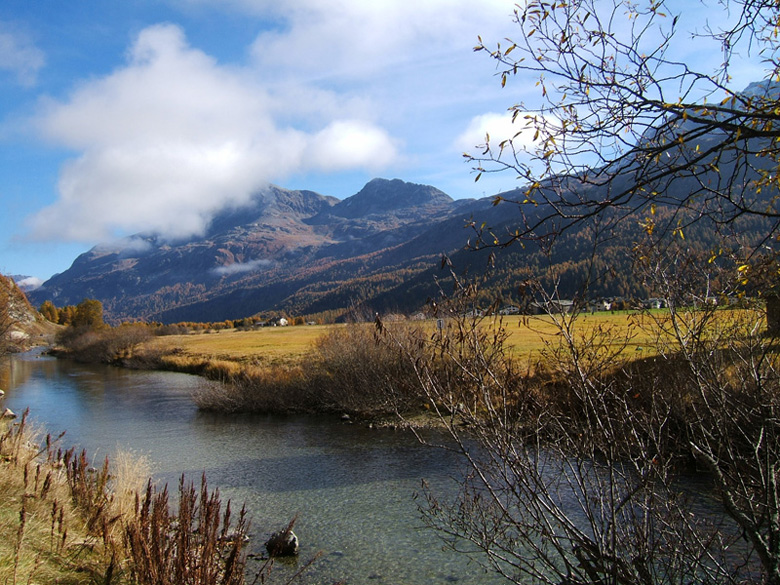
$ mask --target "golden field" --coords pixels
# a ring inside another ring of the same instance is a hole
[[[160,349],[167,352],[175,349],[183,356],[195,359],[214,361],[230,361],[261,366],[282,366],[297,364],[309,350],[317,339],[330,329],[340,325],[313,325],[304,326],[270,327],[247,331],[237,330],[223,330],[218,332],[158,337],[145,344],[148,349]]]
[[[263,367],[292,366],[298,365],[305,357],[318,339],[331,330],[345,325],[300,325],[302,326],[269,327],[246,331],[230,330],[159,337],[145,343],[146,348],[168,352],[175,351],[182,359],[195,361],[230,362]],[[648,315],[628,312],[580,314],[573,327],[575,337],[588,336],[596,332],[603,333],[616,344],[628,342],[627,346],[634,351],[642,351],[651,340],[649,334],[641,327],[643,319],[649,319]],[[517,358],[532,358],[540,353],[547,344],[557,344],[561,339],[561,317],[539,316],[513,316],[502,319],[508,335],[508,344]],[[435,319],[418,323],[432,332],[436,326]],[[486,317],[483,322],[486,327],[498,322]],[[374,324],[365,324],[366,328]]]

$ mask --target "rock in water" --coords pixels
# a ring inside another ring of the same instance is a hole
[[[8,408],[6,408],[0,417],[1,418],[7,418],[14,419],[18,416],[15,413]]]
[[[293,556],[298,554],[299,550],[299,544],[297,536],[290,530],[284,530],[279,532],[273,533],[265,544],[266,549],[271,557],[288,556]]]

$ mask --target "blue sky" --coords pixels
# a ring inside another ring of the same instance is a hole
[[[517,185],[510,173],[486,176],[478,184],[461,154],[482,141],[487,128],[493,136],[508,124],[507,107],[536,99],[534,80],[512,79],[503,90],[487,55],[472,50],[479,34],[488,44],[504,40],[517,30],[511,19],[514,2],[501,0],[128,0],[113,2],[86,0],[2,0],[0,10],[0,272],[47,278],[68,268],[77,255],[96,244],[136,232],[154,230],[174,238],[198,233],[214,212],[227,205],[239,205],[266,183],[342,197],[353,195],[372,177],[387,177],[434,185],[456,198],[489,196]],[[696,0],[676,3],[687,18],[714,14]],[[743,69],[737,87],[750,81],[751,70]],[[692,60],[701,58],[690,42],[685,49]]]

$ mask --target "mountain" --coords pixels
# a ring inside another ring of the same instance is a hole
[[[285,311],[296,315],[337,309],[395,287],[408,277],[427,269],[445,253],[463,247],[468,236],[462,227],[475,208],[490,208],[489,201],[455,200],[436,188],[397,180],[374,179],[356,194],[343,200],[309,191],[294,191],[271,186],[257,193],[247,205],[226,210],[214,217],[203,236],[180,241],[167,241],[154,234],[140,234],[109,244],[99,245],[77,258],[68,270],[51,278],[29,294],[34,304],[49,300],[60,306],[79,303],[83,298],[98,298],[103,304],[107,320],[143,319],[165,321],[236,319],[262,311]]]
[[[49,300],[58,306],[76,304],[85,298],[100,299],[109,322],[138,319],[168,322],[236,319],[262,312],[286,312],[289,316],[339,311],[358,305],[369,311],[416,311],[447,282],[447,272],[438,268],[443,253],[449,256],[460,274],[485,275],[488,290],[510,299],[525,278],[541,278],[564,296],[574,296],[585,281],[590,282],[589,296],[646,296],[649,292],[632,268],[632,248],[644,235],[642,216],[652,212],[661,233],[674,236],[677,226],[686,225],[685,245],[702,253],[726,247],[725,236],[736,246],[752,238],[754,242],[772,232],[771,219],[777,211],[777,192],[749,188],[766,164],[774,164],[772,157],[759,157],[764,145],[748,137],[749,165],[735,148],[716,149],[694,165],[676,171],[673,166],[688,159],[687,144],[661,160],[630,157],[592,172],[590,177],[554,176],[539,188],[542,202],[546,191],[557,204],[493,205],[493,197],[455,201],[436,187],[374,178],[357,193],[342,200],[306,190],[295,191],[269,185],[244,206],[227,209],[213,218],[203,236],[172,242],[153,234],[138,234],[118,242],[101,245],[78,257],[71,267],[28,294],[34,304]],[[468,225],[483,226],[500,241],[506,241],[517,228],[548,216],[555,218],[543,227],[557,233],[554,247],[517,245],[501,250],[496,264],[491,250],[467,251],[467,241],[476,234]],[[691,120],[661,123],[642,138],[650,143],[668,144],[683,131],[698,135]],[[599,226],[609,226],[594,263],[591,234],[595,223],[579,221],[591,211],[597,211]],[[697,146],[707,153],[723,136],[717,131],[702,134]],[[773,100],[780,86],[751,85],[746,91]],[[694,201],[700,215],[687,217],[679,202]],[[653,199],[626,196],[639,183]],[[526,199],[520,189],[500,195],[508,201]],[[644,175],[659,177],[651,184],[642,184]],[[719,222],[732,229],[730,236],[720,231]],[[745,209],[773,211],[764,213],[743,213]]]
[[[172,243],[152,234],[139,234],[115,243],[101,245],[78,257],[70,268],[27,294],[36,305],[50,299],[57,306],[76,304],[87,297],[102,301],[107,322],[137,319],[170,322],[236,319],[262,312],[283,312],[293,316],[342,312],[349,307],[362,307],[366,312],[414,312],[440,293],[439,286],[450,287],[448,273],[440,268],[442,254],[448,254],[459,274],[484,275],[486,290],[512,300],[520,284],[529,277],[551,278],[549,270],[554,265],[560,295],[574,296],[586,280],[591,281],[590,295],[640,297],[650,294],[632,270],[632,245],[644,235],[637,216],[617,222],[595,265],[591,266],[592,243],[586,229],[573,229],[559,237],[551,253],[538,246],[515,246],[499,251],[499,262],[493,262],[492,250],[472,251],[466,244],[475,233],[466,226],[483,223],[502,239],[524,221],[547,213],[545,206],[493,205],[493,198],[455,200],[434,187],[394,180],[374,179],[356,194],[343,200],[309,191],[294,191],[271,186],[255,195],[247,205],[223,211],[212,220],[203,236]],[[719,246],[716,231],[703,226],[687,231],[686,244],[710,250]],[[595,187],[568,180],[564,190],[580,196]],[[744,224],[743,234],[761,233],[761,226]],[[520,191],[501,194],[508,200],[523,199]],[[674,215],[659,208],[657,218]],[[688,188],[685,180],[677,188]]]

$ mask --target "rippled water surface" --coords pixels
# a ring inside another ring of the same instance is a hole
[[[268,533],[283,527],[297,513],[296,532],[303,544],[299,564],[321,551],[322,555],[307,572],[304,583],[374,583],[378,584],[493,583],[502,582],[463,555],[442,550],[442,542],[422,525],[414,496],[425,478],[439,493],[453,489],[451,477],[457,475],[457,462],[445,451],[420,445],[411,434],[387,430],[374,430],[324,417],[229,416],[198,413],[189,396],[204,381],[194,376],[161,372],[140,372],[100,366],[85,366],[30,353],[0,361],[0,387],[6,391],[5,405],[18,413],[29,407],[32,418],[53,435],[65,430],[64,446],[78,445],[98,461],[120,449],[146,455],[152,463],[155,477],[174,486],[182,472],[197,482],[204,471],[211,487],[218,487],[224,497],[247,505],[252,519],[252,548],[259,550]],[[293,563],[276,568],[279,577],[296,570]]]

